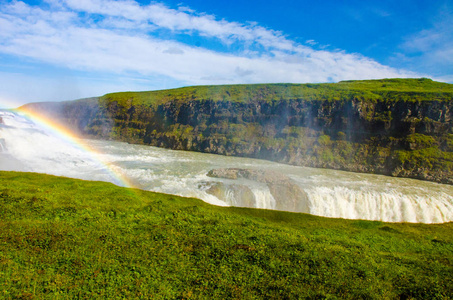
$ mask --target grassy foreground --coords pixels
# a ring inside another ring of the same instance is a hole
[[[0,172],[0,299],[69,299],[116,298],[191,299],[233,298],[240,299],[274,298],[279,299],[450,299],[453,292],[453,224],[432,225],[387,223],[355,220],[328,219],[309,215],[255,209],[214,207],[197,200],[118,187],[108,183],[84,181],[30,173]]]

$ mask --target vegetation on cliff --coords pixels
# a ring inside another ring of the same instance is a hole
[[[253,209],[211,206],[199,200],[117,187],[109,183],[93,182],[28,173],[0,172],[0,299],[78,298],[139,299],[147,298],[160,299],[261,299],[265,298],[292,299],[337,299],[449,299],[453,293],[453,248],[452,223],[433,225],[375,222],[371,221],[330,219],[303,214]]]
[[[140,92],[124,92],[107,94],[101,98],[108,102],[117,102],[121,107],[126,107],[133,103],[137,105],[157,105],[172,101],[212,100],[217,101],[250,102],[256,100],[269,102],[274,101],[296,99],[302,98],[306,100],[322,101],[349,100],[355,97],[371,101],[377,101],[384,98],[391,100],[421,101],[428,100],[450,100],[453,92],[453,85],[434,81],[424,78],[419,79],[388,79],[376,80],[344,81],[337,83],[307,84],[252,84],[208,86],[196,86],[167,90]]]
[[[108,94],[96,100],[67,102],[60,105],[60,117],[84,133],[100,138],[114,139],[175,149],[262,158],[292,164],[417,178],[453,184],[453,85],[422,78],[418,79],[393,79],[354,81],[322,84],[272,84],[201,86],[150,92],[129,92]]]

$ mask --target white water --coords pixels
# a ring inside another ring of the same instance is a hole
[[[439,223],[453,221],[453,186],[415,180],[388,177],[384,176],[290,166],[267,161],[243,158],[229,157],[185,151],[174,151],[166,149],[115,142],[89,140],[85,142],[102,153],[99,157],[95,157],[68,141],[16,114],[0,111],[3,125],[0,121],[0,139],[2,146],[0,153],[0,170],[12,170],[37,172],[91,180],[99,180],[122,184],[98,159],[112,164],[115,172],[122,174],[137,186],[142,189],[190,197],[196,197],[214,205],[232,205],[243,206],[248,205],[233,188],[238,185],[248,186],[255,198],[252,206],[259,208],[275,209],[276,201],[265,184],[243,179],[241,181],[216,178],[211,178],[206,175],[209,170],[219,168],[239,168],[272,170],[288,175],[307,194],[309,213],[320,216],[401,222]],[[208,187],[216,182],[221,183],[226,187],[224,198],[220,199],[208,192]]]

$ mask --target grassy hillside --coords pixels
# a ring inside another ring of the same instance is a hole
[[[122,188],[106,183],[85,181],[28,173],[0,172],[0,299],[90,299],[94,298],[115,299],[153,298],[158,299],[270,299],[324,299],[449,299],[453,293],[453,225],[395,224],[356,220],[330,219],[301,214],[251,209],[214,207],[197,200]]]

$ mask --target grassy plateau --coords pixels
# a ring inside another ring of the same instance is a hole
[[[450,101],[453,94],[453,85],[424,78],[412,79],[396,79],[365,80],[343,81],[335,83],[290,84],[286,83],[276,84],[247,84],[225,85],[195,86],[166,90],[135,92],[126,92],[110,93],[103,96],[101,100],[110,102],[115,101],[125,108],[132,102],[136,105],[149,105],[153,106],[170,101],[194,101],[206,100],[240,102],[250,102],[258,99],[266,102],[296,99],[305,99],[311,101],[331,101],[348,100],[356,98],[371,102],[382,100],[391,101],[401,100],[410,102],[439,100],[444,101]]]
[[[453,292],[453,224],[430,224],[386,223],[374,221],[331,219],[303,214],[254,209],[211,206],[199,200],[118,187],[108,183],[84,181],[32,173],[0,172],[0,298],[5,299],[303,299],[451,299]]]

